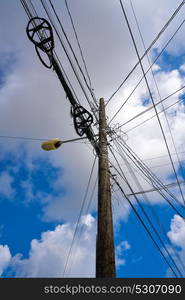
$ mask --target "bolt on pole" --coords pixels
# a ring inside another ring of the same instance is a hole
[[[110,278],[116,276],[115,265],[114,237],[113,230],[112,212],[111,197],[110,181],[109,168],[108,156],[107,139],[107,135],[106,131],[107,125],[106,120],[104,99],[101,97],[99,108],[99,165],[98,198],[98,216],[97,233],[96,256],[96,278]]]

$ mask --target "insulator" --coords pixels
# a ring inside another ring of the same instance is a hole
[[[73,117],[74,122],[74,126],[76,131],[79,136],[83,136],[86,132],[88,128],[92,125],[93,121],[93,116],[83,107],[79,105],[77,105],[72,109],[71,113]]]
[[[52,51],[54,48],[54,43],[52,27],[46,19],[37,17],[33,17],[35,18],[31,18],[27,25],[26,32],[28,37],[35,45],[37,47],[43,51],[47,53]]]

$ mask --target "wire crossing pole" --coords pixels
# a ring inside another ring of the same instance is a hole
[[[111,196],[110,183],[109,166],[108,159],[107,138],[106,129],[107,125],[106,123],[105,108],[104,99],[102,98],[100,99],[99,112],[99,165],[98,198],[98,224],[97,233],[96,256],[96,278],[108,278],[115,277],[115,264],[114,241],[113,230],[112,213]]]

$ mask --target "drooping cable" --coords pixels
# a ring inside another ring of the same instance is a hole
[[[156,62],[158,59],[162,54],[170,43],[182,26],[185,22],[185,19],[184,19],[174,33],[162,49],[154,60],[150,67],[149,67],[145,73],[145,75],[149,72],[152,67]],[[135,87],[123,103],[117,111],[112,118],[109,123],[110,124],[117,115],[122,109],[124,106],[128,101],[140,84],[144,78],[144,76],[142,76],[140,80],[138,82]]]
[[[175,276],[176,277],[178,278],[179,277],[174,269],[174,268],[169,262],[166,257],[166,256],[161,249],[157,242],[154,238],[151,232],[142,218],[139,214],[134,205],[129,198],[128,198],[118,182],[115,178],[115,176],[113,176],[113,179],[116,184],[119,188],[124,196],[127,200],[131,206],[133,210],[142,224],[145,229],[147,233],[154,243],[161,255],[163,257],[167,264],[170,268]],[[111,164],[113,167],[122,178],[124,178],[124,180],[127,184],[130,190],[132,191],[132,188],[128,182],[126,178],[122,173],[121,171],[119,172],[115,166],[111,163]],[[168,251],[164,243],[162,241],[162,245],[164,246],[164,249]],[[145,216],[150,224],[151,225],[150,221],[149,220],[144,213]],[[111,152],[113,155],[114,157],[113,151],[112,153],[111,148],[109,148]],[[135,199],[137,199],[137,196],[135,196]],[[140,203],[139,201],[138,204]],[[119,165],[119,162],[118,163]],[[154,231],[155,233],[155,230]],[[157,234],[157,231],[156,232]]]
[[[154,115],[148,118],[134,126],[129,129],[125,131],[125,135],[126,134],[136,128],[151,120],[157,116],[155,113]],[[184,99],[178,99],[176,102],[168,106],[161,110],[162,111],[157,112],[157,114],[160,114],[167,110],[173,106],[177,104],[182,101],[184,101]]]
[[[172,167],[176,180],[177,180],[181,196],[183,200],[183,201],[185,205],[185,200],[183,194],[179,181],[177,173],[171,155],[168,143],[162,125],[161,121],[158,114],[157,115],[157,110],[155,106],[155,104],[151,90],[146,76],[145,73],[140,57],[136,43],[127,17],[126,12],[123,5],[122,0],[120,0],[120,3],[123,14],[131,36],[131,38],[133,42],[137,57],[139,61],[140,66],[144,77],[149,94],[152,101],[157,118],[162,135],[166,146],[167,152],[168,152]]]
[[[153,109],[154,107],[152,104],[151,106],[147,108],[133,117],[122,124],[118,126],[118,129],[126,125],[132,121],[136,119],[146,113]],[[185,86],[183,86],[177,90],[164,98],[159,101],[155,103],[155,107],[161,104],[168,99],[185,88]],[[181,99],[183,98],[179,99],[176,102],[165,108],[159,112],[158,113],[158,114],[165,111],[166,110],[179,102],[184,101],[185,99]],[[156,114],[155,115],[156,117]]]
[[[148,205],[159,226],[161,233],[164,234],[164,235],[174,254],[180,265],[182,270],[185,270],[185,266],[181,258],[177,252],[173,244],[166,233],[164,226],[159,217],[157,213],[153,207],[146,193],[146,191],[144,191],[139,181],[134,172],[130,163],[128,162],[124,153],[120,147],[118,143],[118,148],[120,152],[120,155],[123,160],[124,161],[129,172],[132,176],[136,184],[139,191],[138,193],[136,192],[133,193],[135,194],[131,194],[132,196],[140,194],[142,194],[145,201]],[[139,204],[140,208],[143,210],[141,206],[143,205],[140,203]],[[180,273],[182,277],[183,277],[181,270]],[[175,265],[179,272],[179,268]],[[138,201],[140,202],[140,201],[138,197]],[[174,260],[173,261],[174,263]]]
[[[90,209],[96,188],[98,180],[98,176],[96,179],[93,187],[92,190],[89,200],[86,210],[84,214],[84,221],[80,229],[78,236],[78,238],[75,248],[78,249],[78,247],[81,241],[81,239],[83,235],[85,228],[85,224],[87,217],[88,214]],[[77,250],[76,252],[74,248],[73,252],[74,252],[73,260],[72,258],[70,266],[68,269],[69,269],[68,274],[70,274],[70,269],[71,271],[72,267],[74,264],[76,257]]]
[[[85,83],[90,93],[95,104],[96,105],[97,105],[91,86],[89,86],[89,85],[82,69],[80,65],[76,55],[70,42],[66,33],[63,25],[55,8],[52,2],[50,1],[52,0],[49,0],[49,2],[55,15],[60,26],[65,37],[71,51],[78,67],[81,73]]]
[[[38,17],[37,11],[36,10],[31,0],[31,3],[30,1],[31,6],[29,9],[29,7],[25,0],[20,0],[21,3],[27,15],[29,20],[33,18],[33,16]],[[77,102],[80,104],[78,97],[70,81],[68,76],[67,75],[63,66],[55,50],[53,50],[54,56],[55,54],[56,59],[60,66],[64,75],[64,76],[68,83],[71,89],[72,90]],[[40,34],[37,31],[37,34],[40,40],[42,39],[42,37],[38,35]],[[35,24],[35,28],[37,25],[34,20],[33,23]],[[32,8],[32,13],[31,11]]]
[[[185,175],[180,161],[179,158],[176,145],[175,142],[170,125],[167,114],[166,115],[166,111],[164,108],[163,102],[162,102],[162,106],[164,113],[165,118],[168,128],[172,142],[177,158],[178,162],[182,175],[183,179],[185,179]],[[132,10],[135,20],[143,46],[145,51],[146,51],[146,47],[145,44],[140,28],[134,8],[131,0],[130,1],[130,2]],[[157,82],[153,71],[151,67],[151,72],[154,82],[156,88],[160,101],[162,101],[162,97],[161,96]],[[185,200],[178,177],[177,172],[176,173],[176,177],[179,188],[181,191],[181,195],[184,202],[185,204]],[[147,58],[149,65],[150,67],[151,65],[150,59],[147,53]],[[158,116],[157,112],[156,110],[156,113]],[[171,159],[172,161],[172,157],[171,155]]]
[[[94,106],[92,106],[92,104],[88,96],[80,78],[76,69],[73,63],[71,58],[70,57],[69,53],[61,36],[57,29],[56,25],[55,25],[53,20],[52,19],[51,14],[49,10],[48,5],[42,0],[40,0],[43,7],[51,24],[54,29],[55,33],[56,33],[58,38],[65,53],[71,66],[77,80],[87,101],[96,119],[97,119],[97,116],[94,111]]]
[[[147,49],[147,51],[142,55],[140,59],[141,59],[142,61],[145,56],[150,50],[160,37],[172,21],[180,10],[185,3],[185,1],[183,0],[174,12],[170,18],[163,27],[156,37],[152,42]],[[136,64],[125,78],[124,80],[119,86],[116,91],[112,94],[107,103],[107,105],[110,101],[116,94],[127,80],[136,68],[140,63],[139,60]]]
[[[71,22],[71,23],[74,33],[77,43],[80,53],[84,66],[86,73],[87,76],[89,81],[89,85],[91,90],[92,96],[94,100],[96,106],[98,107],[98,105],[96,101],[96,98],[94,93],[94,89],[93,89],[91,80],[90,75],[88,71],[86,62],[84,56],[83,52],[79,39],[76,28],[75,27],[73,19],[71,12],[69,8],[68,1],[66,0],[65,1],[66,8]]]
[[[171,191],[170,192],[161,181],[151,170],[138,156],[124,141],[124,143],[120,140],[122,146],[127,150],[126,154],[129,158],[143,173],[151,182],[153,187],[157,189],[155,190],[158,191],[161,195],[170,205],[177,214],[183,218],[184,218],[178,210],[172,203],[168,198],[162,191],[163,189],[181,208],[185,209],[181,202],[175,196]]]

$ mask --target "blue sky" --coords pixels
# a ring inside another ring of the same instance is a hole
[[[56,151],[46,153],[40,148],[41,141],[35,140],[8,139],[0,137],[1,152],[0,157],[0,277],[62,277],[65,264],[83,199],[94,157],[91,147],[88,143],[73,143],[64,145]],[[0,66],[0,135],[35,138],[41,139],[58,137],[63,139],[76,138],[70,114],[70,107],[54,72],[45,69],[36,56],[33,45],[28,41],[25,31],[27,20],[23,7],[2,0],[0,14],[2,24],[0,34],[2,40]],[[104,11],[97,0],[88,4],[84,0],[80,0],[78,6],[69,1],[79,33],[97,97],[104,96],[106,100],[137,61],[129,35],[122,23],[119,5],[109,2]],[[114,192],[112,196],[115,232],[115,243],[118,277],[173,277],[166,263],[124,198]],[[86,216],[86,210],[97,174],[97,161],[78,232],[82,229],[81,238],[77,237],[68,264],[65,276],[74,277],[90,277],[95,275],[95,256],[97,192],[96,188],[91,206]],[[127,142],[165,184],[172,183],[175,179],[156,118],[129,132]],[[185,85],[185,44],[182,40],[184,27],[153,67],[162,98]],[[178,4],[167,0],[153,2],[142,0],[140,6],[133,0],[146,44],[150,43],[173,12]],[[156,213],[163,223],[164,228],[181,259],[185,261],[185,246],[184,242],[185,230],[184,223],[164,200],[156,193],[149,193],[148,196]],[[111,126],[115,124],[120,125],[151,105],[146,87],[143,82],[130,99],[124,109],[119,113]],[[184,103],[179,103],[168,110],[169,121],[178,152],[183,153],[185,144],[184,131]],[[135,86],[142,75],[138,67],[135,72],[107,107],[107,116],[111,118]],[[89,108],[78,85],[56,37],[56,48],[83,105]],[[153,60],[183,18],[183,13],[179,13],[172,26],[164,34],[150,54]],[[75,50],[79,55],[66,9],[55,3]],[[179,179],[183,180],[164,115],[160,114]],[[153,110],[123,127],[124,132],[154,114]],[[163,103],[167,106],[184,97],[183,90]],[[139,195],[141,202],[159,231],[160,229],[148,206]],[[147,74],[155,101],[159,100],[151,75]],[[124,163],[123,169],[133,188],[138,190]],[[8,27],[5,14],[9,14],[12,31],[7,35]],[[138,175],[143,190],[151,187]],[[146,14],[149,4],[156,12],[156,16]],[[181,200],[177,186],[169,189]],[[133,17],[129,5],[126,5],[130,21]],[[40,15],[45,16],[42,8],[38,5]],[[126,193],[130,193],[128,188],[122,183]],[[148,68],[147,61],[144,59],[144,68]],[[97,24],[88,20],[96,18]],[[137,32],[133,27],[135,36],[139,36]],[[146,26],[150,20],[152,26]],[[136,203],[135,208],[141,213]],[[183,215],[183,210],[176,206]],[[141,46],[138,50],[143,53]],[[182,153],[179,160],[183,160]],[[179,50],[174,50],[175,45]]]

